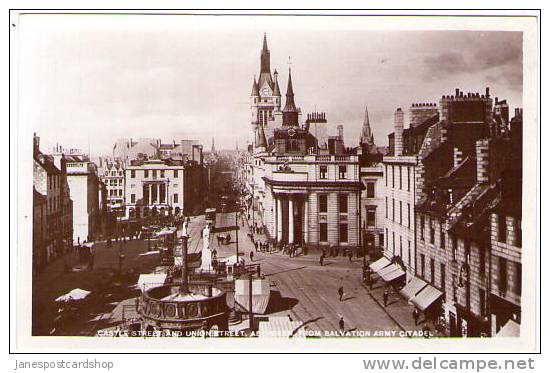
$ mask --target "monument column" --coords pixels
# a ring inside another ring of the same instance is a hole
[[[294,203],[292,197],[293,196],[289,196],[289,232],[288,243],[293,245],[294,241]]]

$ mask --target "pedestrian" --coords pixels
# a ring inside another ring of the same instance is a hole
[[[253,261],[254,253],[253,251],[250,251],[250,260]]]
[[[430,336],[430,329],[427,323],[425,323],[425,325],[422,330],[424,337],[425,338],[429,338]]]
[[[259,241],[255,241],[254,246],[255,244],[255,251],[257,252],[258,251]]]
[[[321,267],[322,265],[323,267],[324,261],[324,255],[323,253],[320,257],[319,262]]]
[[[413,314],[413,318],[415,322],[415,326],[417,326],[418,325],[419,313],[417,309],[415,308],[414,307]]]
[[[343,316],[340,316],[339,325],[340,330],[343,332],[345,329],[345,322]]]
[[[338,290],[339,299],[340,303],[343,299],[344,294],[344,290],[343,286],[340,286]]]
[[[352,263],[352,258],[353,254],[351,250],[349,250],[348,253],[349,262]]]
[[[387,307],[388,300],[389,298],[389,294],[388,290],[385,290],[383,294],[383,299],[384,307]]]

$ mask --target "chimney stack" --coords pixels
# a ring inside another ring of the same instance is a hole
[[[401,156],[403,152],[403,134],[404,118],[404,114],[401,108],[399,108],[395,111],[394,118],[394,156]]]

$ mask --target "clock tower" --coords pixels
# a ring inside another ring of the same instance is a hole
[[[268,141],[272,137],[274,128],[282,125],[281,95],[278,82],[278,74],[276,68],[272,76],[270,66],[270,52],[268,48],[266,35],[264,33],[263,43],[260,60],[260,73],[257,81],[255,76],[254,78],[251,95],[251,124],[255,139],[260,137],[256,135],[260,132],[260,126]],[[260,144],[255,144],[256,148]]]

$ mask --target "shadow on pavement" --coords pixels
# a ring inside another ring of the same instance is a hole
[[[294,298],[282,297],[280,291],[271,290],[269,303],[267,308],[265,314],[270,314],[290,310],[298,303],[298,300]]]

